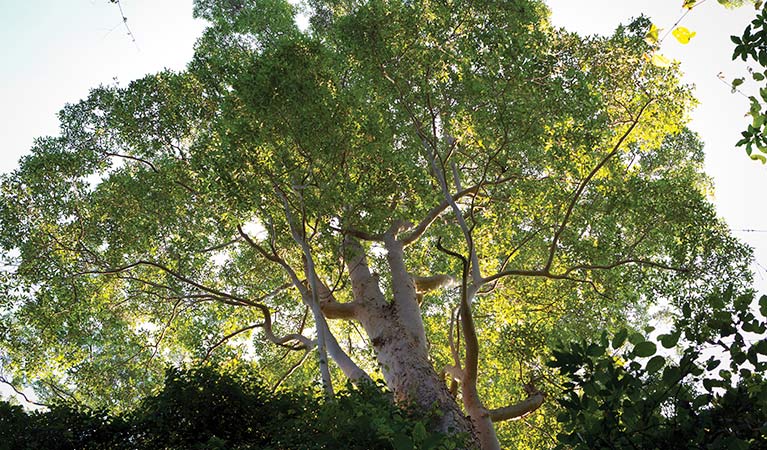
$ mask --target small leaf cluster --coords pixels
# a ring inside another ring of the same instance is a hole
[[[691,317],[681,319],[671,331],[650,341],[642,334],[621,330],[610,339],[606,333],[595,343],[578,342],[563,346],[554,352],[549,365],[558,369],[567,380],[559,403],[565,409],[557,416],[563,430],[558,436],[558,449],[767,449],[767,381],[763,376],[767,363],[767,322],[751,311],[753,296],[749,294],[734,298],[730,290],[711,302],[716,311],[708,316],[703,327],[690,327]],[[667,349],[679,349],[678,358],[659,354],[659,345]],[[759,300],[760,314],[767,317],[767,295]],[[729,360],[729,367],[716,371],[724,361]],[[746,337],[758,336],[749,346]],[[714,330],[714,333],[700,333],[700,329]],[[679,350],[680,341],[686,345]],[[710,351],[712,345],[719,353]]]
[[[751,78],[758,83],[764,82],[767,77],[767,40],[767,7],[763,7],[752,22],[747,26],[741,36],[730,36],[735,46],[732,57],[733,60],[740,58],[744,61],[752,60],[760,65],[762,70],[750,70]],[[749,114],[752,118],[752,122],[742,134],[742,138],[736,146],[745,146],[746,152],[752,159],[767,163],[767,156],[761,153],[767,153],[767,137],[765,133],[765,115],[762,104],[767,103],[767,86],[759,88],[759,97],[753,95],[749,96],[750,105]],[[734,92],[745,82],[745,78],[735,78],[731,84]],[[754,153],[754,148],[758,149],[760,153]]]
[[[43,412],[28,412],[19,406],[0,401],[0,450],[81,450],[110,449],[114,450],[175,449],[222,449],[233,450],[266,449],[342,449],[447,450],[457,448],[464,442],[462,437],[452,437],[428,431],[430,418],[411,414],[395,406],[388,395],[375,386],[344,390],[331,399],[324,399],[311,389],[298,392],[272,392],[259,381],[258,375],[247,369],[229,369],[225,371],[208,367],[188,369],[168,369],[164,387],[157,395],[146,398],[139,407],[123,415],[62,404]]]

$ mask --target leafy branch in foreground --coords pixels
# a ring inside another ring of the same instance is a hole
[[[731,301],[732,290],[711,298],[712,313],[707,317],[692,317],[690,309],[668,333],[657,336],[657,340],[648,340],[641,334],[621,330],[609,342],[607,333],[596,343],[574,343],[553,352],[554,358],[549,364],[567,378],[564,395],[558,400],[563,409],[559,416],[563,429],[559,437],[559,449],[649,449],[653,448],[743,450],[767,448],[767,381],[764,377],[767,365],[767,295],[759,299],[761,319],[752,312],[753,296],[746,294]],[[693,320],[702,322],[701,326],[693,326]],[[667,350],[660,353],[658,343]]]

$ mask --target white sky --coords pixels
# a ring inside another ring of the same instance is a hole
[[[28,151],[35,137],[56,134],[59,127],[55,114],[64,104],[84,98],[91,87],[113,83],[115,78],[122,83],[165,68],[182,69],[193,54],[193,46],[205,23],[192,20],[192,0],[122,0],[122,5],[136,43],[127,35],[117,6],[104,0],[0,0],[0,137],[0,173],[15,169],[18,158]],[[729,79],[745,74],[743,65],[729,61],[733,49],[728,36],[740,33],[755,13],[748,7],[729,12],[712,0],[708,0],[685,18],[681,24],[698,33],[688,46],[679,45],[671,36],[664,41],[663,54],[681,61],[688,82],[697,86],[697,96],[701,103],[693,116],[692,128],[701,134],[706,144],[706,170],[715,180],[715,201],[719,212],[734,230],[750,229],[767,230],[767,203],[760,199],[767,191],[767,167],[748,159],[743,150],[733,147],[746,123],[747,100],[732,93],[716,76],[722,71]],[[546,0],[552,9],[553,24],[586,34],[608,34],[619,24],[644,12],[661,28],[668,29],[682,15],[681,0]],[[755,248],[757,263],[754,267],[758,290],[767,292],[767,232],[734,232]]]

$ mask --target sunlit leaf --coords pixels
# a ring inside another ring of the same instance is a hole
[[[645,40],[648,44],[653,45],[657,44],[659,40],[659,34],[662,29],[658,28],[655,24],[651,24],[650,30],[649,30],[645,36]]]
[[[687,27],[679,26],[672,31],[672,35],[682,44],[688,44],[692,38],[696,35],[696,32],[690,31]]]
[[[672,61],[666,57],[658,53],[653,53],[652,57],[651,58],[651,63],[656,66],[658,67],[665,68],[670,67],[672,63]]]

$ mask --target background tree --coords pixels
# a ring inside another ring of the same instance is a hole
[[[165,363],[253,356],[271,373],[270,383],[321,381],[327,395],[342,378],[361,384],[381,376],[398,401],[441,411],[432,430],[468,432],[482,448],[499,448],[496,423],[525,417],[545,402],[548,343],[641,321],[657,299],[703,311],[707,292],[746,272],[749,252],[729,236],[704,196],[709,182],[701,172],[700,141],[684,127],[693,100],[674,68],[657,67],[645,61],[647,21],[640,20],[606,38],[582,38],[548,26],[544,4],[535,1],[355,2],[316,1],[309,6],[310,27],[298,28],[293,5],[280,1],[197,1],[195,13],[211,22],[186,72],[149,75],[124,88],[105,86],[61,111],[61,136],[39,139],[18,170],[4,177],[0,239],[10,271],[4,279],[2,318],[3,367],[14,372],[16,383],[33,383],[43,397],[64,397],[95,406],[124,406],[159,383]],[[503,438],[524,443],[533,433],[505,425]],[[551,417],[543,414],[528,424],[541,427]]]

